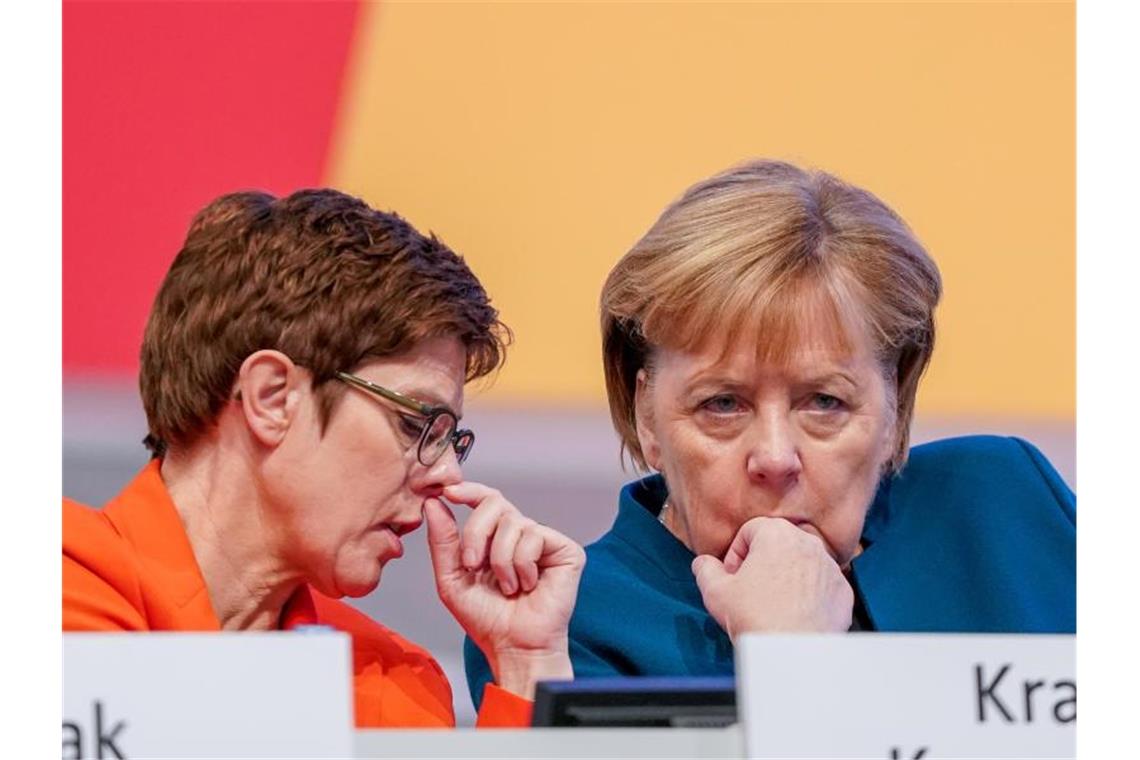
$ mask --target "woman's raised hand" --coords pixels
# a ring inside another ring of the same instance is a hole
[[[499,491],[477,483],[465,482],[447,487],[442,494],[448,501],[473,508],[461,532],[450,509],[439,499],[428,499],[424,511],[437,589],[442,602],[488,658],[498,686],[532,699],[537,679],[567,679],[573,676],[568,653],[568,627],[585,558],[584,550],[569,538],[522,515]]]
[[[707,610],[732,638],[747,632],[843,632],[850,628],[854,598],[851,586],[819,537],[804,531],[791,522],[780,518],[756,517],[741,525],[723,561],[711,555],[701,555],[694,559],[692,568]]]

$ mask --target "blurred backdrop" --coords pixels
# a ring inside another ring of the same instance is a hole
[[[586,543],[608,528],[624,479],[605,407],[597,321],[597,296],[608,269],[687,185],[746,158],[766,155],[828,170],[875,192],[907,219],[941,266],[946,294],[938,315],[939,345],[919,395],[915,440],[969,432],[1015,433],[1038,443],[1074,488],[1075,11],[1073,3],[928,3],[582,4],[287,2],[205,3],[64,1],[64,494],[97,505],[111,496],[145,463],[145,426],[135,387],[138,348],[150,302],[196,210],[224,191],[253,188],[284,194],[301,187],[331,185],[404,216],[466,257],[518,339],[496,381],[470,389],[468,419],[480,438],[466,474],[499,487],[525,511]],[[459,655],[460,632],[435,599],[426,551],[419,535],[361,608],[434,651],[453,678],[460,721],[472,720]]]

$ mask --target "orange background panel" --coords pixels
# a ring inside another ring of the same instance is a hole
[[[920,412],[1071,418],[1074,408],[1075,87],[1074,7],[1071,3],[391,4],[363,8],[327,180],[384,208],[394,208],[465,255],[517,333],[518,342],[488,398],[496,402],[601,404],[603,395],[596,308],[599,287],[611,265],[689,183],[748,157],[769,155],[823,168],[872,189],[907,218],[942,267],[947,293],[939,314],[940,344],[920,397]]]
[[[120,3],[64,2],[64,368],[70,375],[135,373],[140,334],[155,290],[195,211],[220,192],[252,186],[280,193],[320,183],[339,186],[437,233],[470,261],[519,337],[506,368],[485,396],[495,403],[602,404],[596,307],[599,288],[611,265],[689,183],[750,156],[773,156],[823,168],[871,188],[908,219],[942,267],[947,293],[939,314],[940,346],[919,398],[921,413],[1072,418],[1074,403],[1074,6],[1070,3],[902,3],[594,4]]]

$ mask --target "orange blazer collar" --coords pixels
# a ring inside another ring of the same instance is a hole
[[[147,615],[154,630],[220,630],[220,624],[213,610],[205,583],[180,517],[162,479],[160,470],[161,460],[153,459],[104,509],[104,513],[118,532],[135,550],[143,581],[143,597],[147,604]]]
[[[220,624],[212,607],[206,585],[181,519],[161,476],[161,460],[153,459],[103,510],[121,537],[132,544],[139,562],[148,617],[155,630],[220,630]],[[281,629],[288,629],[301,625],[321,623],[310,588],[303,584],[288,602],[282,614]]]

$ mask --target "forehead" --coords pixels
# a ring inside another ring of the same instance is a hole
[[[877,366],[873,344],[865,324],[857,311],[848,310],[817,294],[782,304],[782,309],[771,303],[763,313],[750,315],[733,326],[711,331],[709,337],[693,346],[681,346],[659,350],[655,357],[663,369],[667,365],[689,376],[725,372],[738,376],[763,371],[801,376],[840,371],[855,372]]]
[[[433,337],[419,342],[408,351],[397,355],[368,360],[356,370],[356,374],[378,384],[423,402],[433,405],[444,406],[459,414],[462,410],[466,365],[466,350],[461,341],[453,337]]]
[[[652,346],[690,352],[702,352],[710,346],[733,350],[738,346],[751,345],[766,362],[783,363],[808,348],[855,354],[873,342],[870,327],[869,296],[855,277],[842,268],[814,262],[790,271],[750,271],[736,278],[716,277],[711,285],[692,284],[683,298],[662,298],[646,311],[642,325],[645,337]]]

